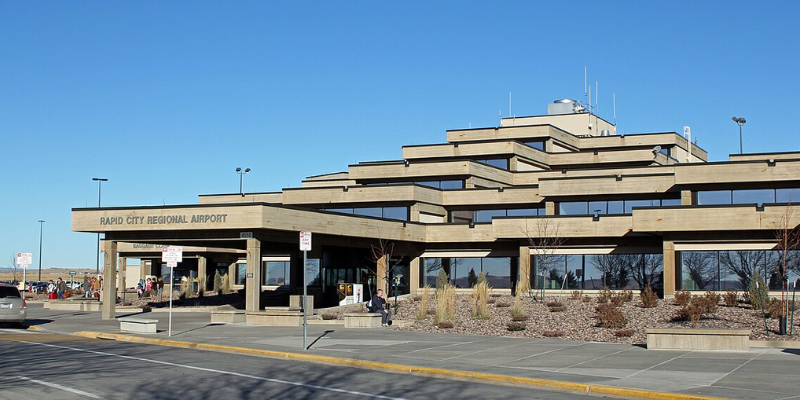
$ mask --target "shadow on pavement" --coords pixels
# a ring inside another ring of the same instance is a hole
[[[313,342],[308,345],[307,349],[309,349],[316,343],[321,339],[327,335],[336,331],[334,330],[326,330],[323,334],[316,338]]]

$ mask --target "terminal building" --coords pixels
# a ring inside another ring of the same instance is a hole
[[[210,288],[215,274],[227,275],[233,288],[245,288],[247,311],[261,310],[266,295],[301,294],[305,271],[308,290],[318,307],[339,304],[339,283],[362,283],[367,296],[379,288],[389,288],[389,295],[415,293],[434,283],[442,268],[456,286],[467,291],[482,271],[495,290],[596,291],[603,288],[636,290],[650,285],[666,297],[680,289],[721,291],[746,288],[757,273],[774,289],[782,287],[778,267],[782,253],[775,234],[800,225],[800,210],[793,211],[792,203],[800,200],[800,151],[729,155],[729,161],[709,163],[707,153],[687,136],[673,132],[619,135],[613,124],[585,110],[575,101],[561,100],[548,105],[546,115],[502,119],[498,127],[448,130],[445,143],[402,147],[402,160],[350,164],[345,171],[307,177],[301,187],[266,193],[200,195],[197,204],[165,206],[82,208],[72,209],[73,231],[104,233],[106,300],[111,300],[117,286],[148,276],[170,276],[160,257],[162,246],[183,246],[183,257],[174,274],[203,282]],[[304,269],[298,238],[301,231],[312,232],[312,247]],[[115,271],[124,271],[128,258],[141,259],[140,277],[120,273],[116,283]],[[795,251],[790,252],[789,286],[799,277]],[[113,317],[112,301],[104,301],[104,318]]]

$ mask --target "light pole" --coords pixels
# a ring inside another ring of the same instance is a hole
[[[244,194],[242,189],[243,187],[243,176],[247,173],[251,172],[251,168],[247,168],[243,170],[242,169],[242,168],[237,166],[236,171],[240,176],[240,195],[244,198]]]
[[[102,207],[101,206],[101,189],[102,183],[109,180],[106,178],[92,178],[92,180],[98,182],[98,208]],[[97,236],[97,242],[96,265],[96,274],[99,274],[99,264],[100,242],[100,234],[98,231]]]
[[[740,155],[743,154],[742,149],[742,127],[746,122],[745,118],[741,117],[737,117],[735,116],[731,119],[735,122],[736,122],[739,127],[740,145]]]
[[[40,230],[39,251],[39,264],[38,281],[41,282],[41,276],[42,256],[42,238],[43,226],[44,220],[37,220],[40,224]]]

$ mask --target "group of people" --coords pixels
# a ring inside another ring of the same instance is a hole
[[[139,298],[146,296],[158,296],[160,300],[162,295],[164,287],[164,283],[163,279],[159,277],[160,278],[153,278],[141,279],[137,284],[137,294]]]
[[[88,298],[92,298],[99,297],[102,289],[103,279],[102,274],[98,277],[92,277],[84,276],[83,285],[84,297]]]
[[[60,276],[56,282],[50,280],[47,286],[47,291],[49,295],[50,299],[63,299],[67,288],[66,283]]]

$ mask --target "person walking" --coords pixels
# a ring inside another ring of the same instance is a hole
[[[57,299],[62,299],[64,298],[64,294],[66,290],[66,285],[65,281],[63,281],[61,277],[59,277],[56,284],[57,295]]]
[[[82,287],[84,291],[84,297],[86,298],[90,298],[91,296],[91,281],[88,276],[89,275],[84,275],[83,283]]]
[[[381,314],[381,324],[384,328],[390,326],[392,322],[391,318],[392,314],[390,309],[386,303],[385,295],[382,289],[378,289],[376,293],[372,299],[372,306],[373,312]]]

